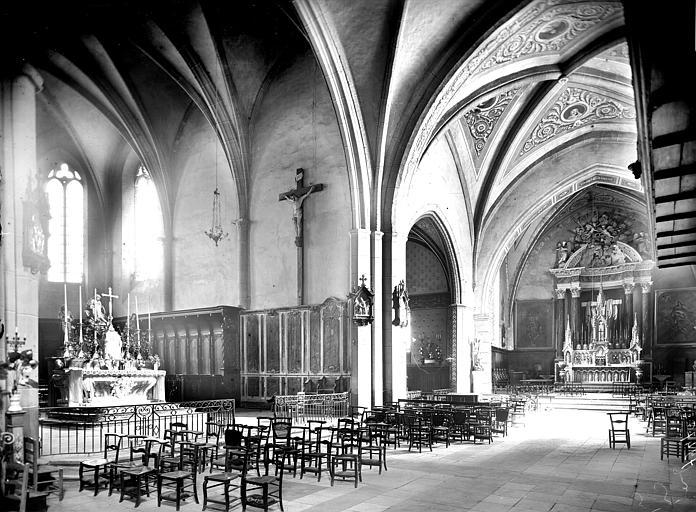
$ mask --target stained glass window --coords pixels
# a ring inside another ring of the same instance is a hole
[[[50,208],[49,233],[47,253],[51,264],[47,274],[47,280],[54,282],[62,282],[81,283],[83,274],[84,252],[84,190],[80,174],[76,170],[71,170],[67,164],[63,163],[57,169],[50,170],[46,189]]]
[[[135,233],[135,276],[137,280],[157,279],[162,267],[162,246],[163,228],[161,208],[156,187],[149,172],[144,166],[140,166],[136,174],[135,187]]]

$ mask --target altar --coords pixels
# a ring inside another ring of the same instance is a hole
[[[609,222],[601,223],[602,216],[584,232],[582,227],[577,228],[579,235],[575,241],[575,251],[558,259],[556,267],[549,270],[555,279],[555,292],[554,313],[557,380],[593,385],[594,389],[602,389],[616,383],[640,382],[643,371],[642,351],[647,340],[646,323],[648,301],[644,298],[652,286],[651,271],[654,265],[652,261],[646,260],[631,246],[620,241],[617,232],[612,236],[597,236],[596,233],[611,233]]]
[[[165,401],[165,371],[144,369],[136,370],[69,368],[69,396],[68,405],[72,407],[85,405],[94,406],[131,405]]]

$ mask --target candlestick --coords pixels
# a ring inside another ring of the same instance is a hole
[[[127,336],[127,340],[126,344],[128,348],[130,345],[130,295],[128,292],[127,297],[127,330],[126,328]]]
[[[67,350],[68,342],[68,313],[67,290],[67,283],[64,282],[64,346]]]
[[[148,342],[151,348],[151,309],[150,298],[148,295]]]

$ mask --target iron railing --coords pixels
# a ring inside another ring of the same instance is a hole
[[[205,432],[207,422],[217,422],[225,425],[235,423],[235,399],[223,399],[219,400],[172,403],[161,403],[104,407],[90,407],[70,408],[60,407],[40,409],[39,430],[41,455],[99,453],[103,451],[104,434],[112,432],[124,435],[139,435],[162,437],[166,429],[170,427],[172,422],[185,422],[189,430]]]
[[[296,422],[301,423],[310,420],[331,420],[337,418],[348,416],[350,408],[350,392],[326,394],[306,394],[301,392],[295,395],[278,395],[274,396],[274,412],[275,416],[283,416],[290,417]]]

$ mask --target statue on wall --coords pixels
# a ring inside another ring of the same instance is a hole
[[[642,257],[647,258],[652,258],[652,246],[651,242],[645,232],[639,232],[633,234],[632,241],[632,245],[638,252]]]
[[[472,354],[471,352],[472,371],[484,371],[483,365],[481,361],[480,354],[480,340],[476,338],[471,342],[471,346]]]
[[[556,267],[564,266],[567,262],[573,249],[571,243],[567,241],[558,241],[556,247]]]
[[[409,322],[409,316],[410,312],[409,307],[409,300],[407,291],[403,280],[401,280],[398,285],[395,286],[392,293],[392,305],[394,312],[394,318],[392,322],[392,325],[400,327],[406,327]]]

